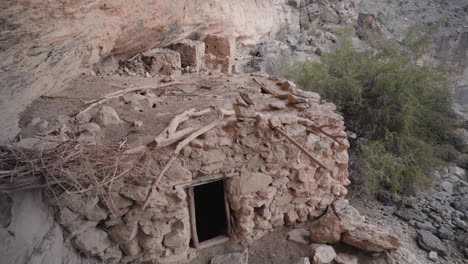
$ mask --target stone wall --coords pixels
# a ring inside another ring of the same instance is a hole
[[[236,115],[226,119],[218,126],[192,141],[184,148],[164,176],[146,209],[141,209],[149,191],[152,177],[129,178],[124,181],[116,181],[104,191],[95,188],[85,193],[64,193],[57,198],[52,196],[48,202],[55,208],[57,220],[66,230],[66,237],[81,253],[103,259],[112,263],[142,262],[156,260],[160,263],[181,263],[194,255],[188,244],[191,238],[189,208],[185,186],[189,186],[195,182],[219,179],[226,179],[229,206],[234,220],[230,239],[250,242],[280,226],[303,222],[321,216],[326,208],[335,200],[347,194],[348,174],[348,147],[343,118],[334,112],[336,106],[321,100],[318,94],[298,90],[293,83],[272,77],[255,75],[219,75],[197,79],[196,75],[181,75],[188,80],[205,83],[204,89],[191,88],[190,96],[201,94],[190,100],[206,107],[206,101],[201,97],[208,85],[212,99],[209,104],[213,107],[234,107]],[[175,146],[169,146],[145,155],[145,163],[157,172],[163,168]],[[117,123],[109,124],[100,122],[101,130],[95,133],[98,142],[107,142],[109,130],[129,129],[123,124]],[[115,108],[114,116],[125,114],[126,104],[118,99],[102,107],[108,109]],[[157,113],[167,112],[167,107],[177,103],[182,107],[191,107],[187,105],[181,105],[177,98],[168,96],[166,101],[157,106]],[[197,126],[209,119],[209,115],[186,122],[191,126]],[[239,88],[243,94],[243,98],[254,105],[239,102]],[[72,132],[85,125],[68,124]],[[128,144],[145,136],[138,133],[135,139],[128,137]],[[303,147],[305,151],[296,146],[283,133]],[[260,93],[260,88],[266,90],[276,95]],[[142,129],[149,124],[149,120],[144,120]],[[141,100],[155,95],[145,94]],[[102,114],[100,109],[94,116]],[[217,84],[208,84],[214,80]]]

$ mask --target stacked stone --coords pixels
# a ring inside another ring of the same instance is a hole
[[[193,180],[208,179],[226,179],[228,201],[234,220],[231,232],[231,238],[244,241],[251,241],[282,225],[304,222],[320,216],[333,201],[347,194],[348,174],[348,144],[342,117],[334,112],[335,108],[333,104],[323,102],[317,94],[296,89],[294,84],[277,79],[258,76],[274,95],[261,93],[260,86],[252,82],[252,76],[236,74],[236,81],[243,83],[243,90],[255,105],[239,104],[240,110],[237,116],[226,119],[220,125],[192,141],[184,147],[175,161],[164,175],[147,208],[141,210],[150,188],[152,175],[113,183],[111,193],[63,194],[54,204],[58,206],[57,215],[60,224],[65,227],[74,246],[87,255],[98,257],[110,263],[144,262],[156,260],[161,263],[186,261],[190,251],[189,243],[191,238],[189,210],[186,191],[181,185],[188,186]],[[145,157],[145,163],[157,172],[168,162],[170,153],[175,149],[173,145],[155,151]],[[216,88],[211,92],[223,94],[219,101],[214,100],[210,103],[227,108],[227,102],[239,95],[238,90],[234,89]],[[297,147],[277,129],[287,134],[304,148],[306,152]],[[190,122],[207,123],[199,118]],[[102,131],[113,126],[103,125]],[[308,155],[312,156],[320,162],[313,161]],[[276,123],[276,127],[272,127],[273,118]],[[115,106],[117,112],[122,110]]]

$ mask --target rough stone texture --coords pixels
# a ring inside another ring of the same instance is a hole
[[[302,258],[298,261],[294,264],[310,264],[310,259],[307,257],[303,257],[305,258]]]
[[[424,230],[420,230],[418,233],[418,240],[417,238],[418,245],[427,251],[435,251],[442,255],[445,255],[446,253],[447,248],[446,247],[438,237],[429,232]]]
[[[108,106],[103,106],[97,113],[93,118],[94,122],[95,122],[100,125],[105,126],[109,125],[118,124],[121,122],[119,116],[113,108]]]
[[[320,218],[312,223],[309,227],[309,237],[312,242],[321,243],[328,243],[332,244],[340,241],[341,237],[342,230],[340,225],[340,221],[331,208],[330,208],[325,215]]]
[[[385,254],[373,259],[370,263],[371,264],[422,264],[424,263],[420,261],[419,256],[418,257],[414,255],[411,251],[404,247],[400,247],[396,250],[393,250],[385,252]]]
[[[400,245],[399,239],[397,237],[393,236],[373,225],[366,224],[357,228],[353,231],[349,231],[345,233],[342,238],[342,241],[347,244],[367,251],[376,252],[381,252],[387,250],[393,250],[397,249]]]
[[[107,233],[103,231],[96,228],[94,228],[84,232],[80,234],[74,239],[73,243],[76,248],[80,250],[84,253],[88,255],[95,256],[102,256],[105,250],[112,245]]]
[[[157,74],[168,75],[176,75],[176,76],[181,74],[181,59],[179,53],[168,49],[154,49],[142,53],[141,58],[143,62],[147,67],[149,71],[149,74],[153,75]]]
[[[63,193],[56,203],[51,202],[57,211],[68,208],[57,215],[63,225],[70,233],[70,241],[96,227],[107,233],[112,243],[108,248],[99,253],[100,257],[125,262],[141,257],[147,261],[164,263],[176,258],[186,258],[189,253],[190,227],[186,189],[177,187],[199,181],[215,180],[229,175],[225,180],[228,201],[231,208],[233,240],[251,242],[285,224],[302,223],[311,218],[320,216],[336,200],[346,195],[346,187],[349,183],[347,150],[349,143],[346,138],[340,138],[338,143],[326,134],[310,131],[310,125],[326,125],[328,134],[345,136],[343,118],[335,112],[335,106],[321,100],[317,94],[299,90],[290,84],[287,92],[280,87],[286,82],[277,78],[243,74],[230,75],[215,73],[208,74],[198,73],[181,75],[179,80],[193,82],[192,87],[176,86],[165,89],[167,95],[161,94],[158,99],[165,103],[147,104],[141,102],[144,112],[132,111],[132,102],[149,100],[156,97],[153,91],[106,102],[102,107],[111,106],[124,120],[131,112],[134,120],[145,121],[140,133],[127,133],[133,129],[130,124],[105,126],[96,135],[97,141],[104,145],[115,145],[120,138],[108,135],[127,135],[126,139],[129,146],[141,144],[141,138],[153,139],[158,131],[162,131],[174,116],[192,108],[199,110],[209,107],[231,110],[239,94],[239,89],[256,104],[252,108],[255,119],[238,119],[234,116],[228,117],[220,124],[190,143],[175,160],[162,178],[146,209],[142,210],[142,204],[148,196],[151,173],[160,171],[169,158],[169,154],[175,148],[175,144],[151,152],[145,159],[148,172],[125,177],[113,182],[111,194],[103,196],[94,191],[84,195]],[[328,168],[322,168],[305,155],[282,135],[270,127],[271,120],[302,145]],[[203,116],[188,120],[181,126],[202,127],[216,117],[212,111]],[[288,100],[261,93],[258,85],[253,81],[254,77],[274,91],[294,99],[292,103]],[[167,96],[173,93],[184,93],[184,89],[195,95],[206,92],[206,86],[210,86],[208,107],[204,96],[193,96],[193,100],[181,100],[179,96]],[[280,111],[269,108],[271,102],[282,100],[286,107]],[[90,95],[95,96],[95,87],[79,85],[80,89],[89,89]],[[80,246],[83,254],[92,255],[97,253]],[[69,128],[74,132],[80,124],[71,123]],[[170,113],[161,119],[158,113]],[[122,85],[116,78],[112,85]],[[148,82],[153,83],[149,78],[141,78]],[[89,112],[100,111],[98,107]],[[302,107],[296,107],[299,100]],[[107,78],[95,76],[99,80]]]
[[[358,227],[364,224],[365,220],[365,217],[361,215],[357,209],[349,205],[348,200],[341,199],[334,202],[333,205],[334,210],[340,221],[340,225],[343,231],[352,231],[354,230]]]
[[[358,258],[355,256],[348,254],[342,253],[338,253],[335,259],[334,260],[336,264],[358,264]]]
[[[210,264],[248,264],[248,259],[249,253],[247,249],[240,253],[234,253],[216,256],[211,259]]]
[[[312,264],[326,264],[330,263],[335,259],[336,255],[336,253],[332,246],[325,245],[321,245],[317,247],[316,246],[315,250]]]
[[[64,238],[62,230],[54,220],[53,216],[42,201],[42,197],[40,191],[26,191],[19,193],[11,194],[11,205],[9,221],[4,221],[2,226],[0,226],[0,238],[2,245],[0,248],[0,259],[9,263],[76,263],[85,264],[98,263],[96,260],[83,257],[71,247],[64,243]],[[2,215],[6,216],[8,211],[2,210]]]
[[[205,43],[200,41],[184,40],[184,41],[171,45],[169,48],[181,54],[180,55],[181,63],[182,67],[195,67],[196,71],[204,67],[203,60],[205,53]]]
[[[308,238],[309,236],[309,232],[305,229],[293,229],[287,233],[287,239],[294,242],[302,244],[308,244],[309,242]]]

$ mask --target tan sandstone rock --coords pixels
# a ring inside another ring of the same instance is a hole
[[[117,124],[121,123],[121,121],[118,114],[117,113],[112,107],[108,106],[103,106],[96,114],[93,118],[94,122],[100,125],[105,126],[110,125]]]
[[[312,264],[326,264],[330,263],[335,259],[336,255],[336,253],[332,246],[325,245],[320,245],[315,248],[315,251]]]
[[[387,250],[394,250],[400,247],[400,242],[398,238],[381,229],[376,226],[369,224],[365,224],[358,227],[355,230],[344,233],[342,240],[342,242],[360,249],[373,252],[381,252]]]
[[[312,223],[309,227],[309,237],[312,242],[321,243],[336,243],[340,241],[341,237],[342,230],[340,225],[340,221],[333,211],[333,210],[329,209],[326,214],[317,220]]]
[[[342,253],[338,253],[334,261],[335,261],[336,264],[358,264],[358,258],[355,256],[348,254]]]
[[[108,237],[107,233],[103,231],[96,228],[94,228],[86,231],[76,236],[76,237],[73,241],[74,246],[76,247],[86,254],[91,256],[102,255],[105,250],[111,246],[111,242]]]

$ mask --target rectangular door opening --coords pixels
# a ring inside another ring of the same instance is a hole
[[[203,244],[216,244],[228,240],[229,230],[229,208],[225,191],[225,184],[224,180],[221,180],[196,186],[189,189],[191,218],[192,224],[192,246],[198,248]]]

